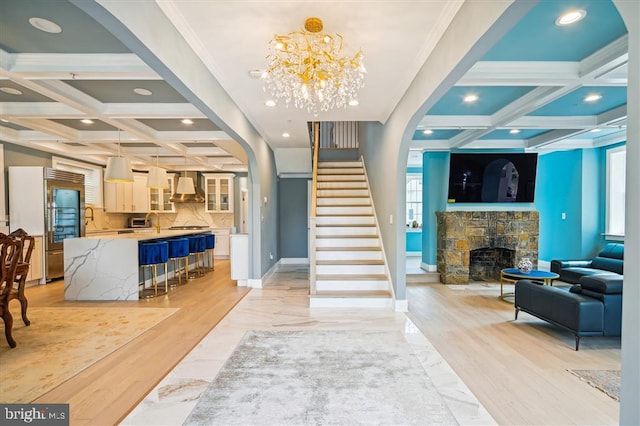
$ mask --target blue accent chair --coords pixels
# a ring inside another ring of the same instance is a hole
[[[142,281],[139,285],[140,288],[139,293],[139,298],[151,298],[168,293],[167,269],[169,254],[168,243],[164,241],[151,242],[139,243],[138,247],[139,263],[142,274]],[[158,290],[157,265],[164,265],[164,290]],[[146,268],[151,269],[151,287],[146,287]]]

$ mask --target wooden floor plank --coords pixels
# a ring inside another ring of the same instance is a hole
[[[70,302],[64,301],[62,281],[42,286],[30,287],[26,291],[31,306],[94,306],[99,303],[101,307],[129,307],[133,309],[148,307],[180,308],[175,314],[64,383],[38,398],[35,403],[69,403],[71,424],[105,425],[118,423],[185,357],[248,292],[247,288],[237,287],[230,277],[228,260],[216,260],[216,270],[170,292],[168,296],[133,302]]]

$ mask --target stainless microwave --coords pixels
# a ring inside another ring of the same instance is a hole
[[[149,221],[144,218],[136,217],[133,217],[129,218],[129,227],[132,228],[145,228],[150,227],[150,225]]]

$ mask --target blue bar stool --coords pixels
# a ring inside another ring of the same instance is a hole
[[[204,276],[204,271],[201,265],[201,260],[204,265],[204,256],[206,249],[206,244],[204,235],[192,235],[187,237],[189,241],[189,256],[193,256],[195,261],[195,269],[188,276],[189,279],[193,279],[195,278]]]
[[[214,262],[215,234],[205,234],[206,253],[208,268],[207,266],[207,270],[212,271],[215,269]]]
[[[168,292],[167,273],[168,251],[168,243],[165,241],[156,241],[158,242],[139,243],[139,266],[142,270],[142,283],[139,284],[139,298],[150,298],[159,296]],[[164,291],[159,292],[158,288],[157,269],[157,265],[164,265],[164,282],[165,280]],[[152,281],[150,289],[146,287],[146,268],[150,268]]]
[[[182,284],[182,275],[185,274],[185,285],[187,281],[188,260],[189,252],[189,240],[186,238],[174,238],[168,240],[169,259],[172,263],[173,277],[169,282],[170,286],[174,287]],[[180,261],[184,261],[184,267],[180,268]],[[177,279],[175,278],[177,273]]]

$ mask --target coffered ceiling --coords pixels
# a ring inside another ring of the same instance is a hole
[[[406,1],[205,1],[165,0],[156,2],[273,150],[308,147],[307,120],[385,122],[463,2],[442,0]],[[0,6],[0,140],[100,164],[119,150],[131,159],[135,168],[142,170],[155,163],[172,170],[246,171],[246,156],[242,148],[148,66],[117,37],[67,0],[3,0]],[[540,151],[605,145],[625,140],[627,43],[625,26],[610,0],[539,1],[488,53],[429,110],[414,133],[412,156],[421,150],[516,148]],[[271,95],[263,90],[262,81],[251,77],[250,71],[265,69],[268,42],[273,35],[298,30],[309,15],[322,18],[327,32],[338,32],[345,38],[347,51],[362,49],[367,70],[364,87],[359,94],[360,105],[316,115],[281,105],[269,108],[264,103]],[[587,12],[585,18],[571,26],[561,27],[554,22],[561,13],[577,8]],[[54,34],[39,30],[28,21],[36,16],[57,23],[62,31]],[[479,97],[471,104],[462,101],[469,93]],[[584,97],[595,94],[601,97],[587,104]],[[111,0],[101,0],[107,10]],[[90,124],[81,123],[82,118],[94,121]]]

